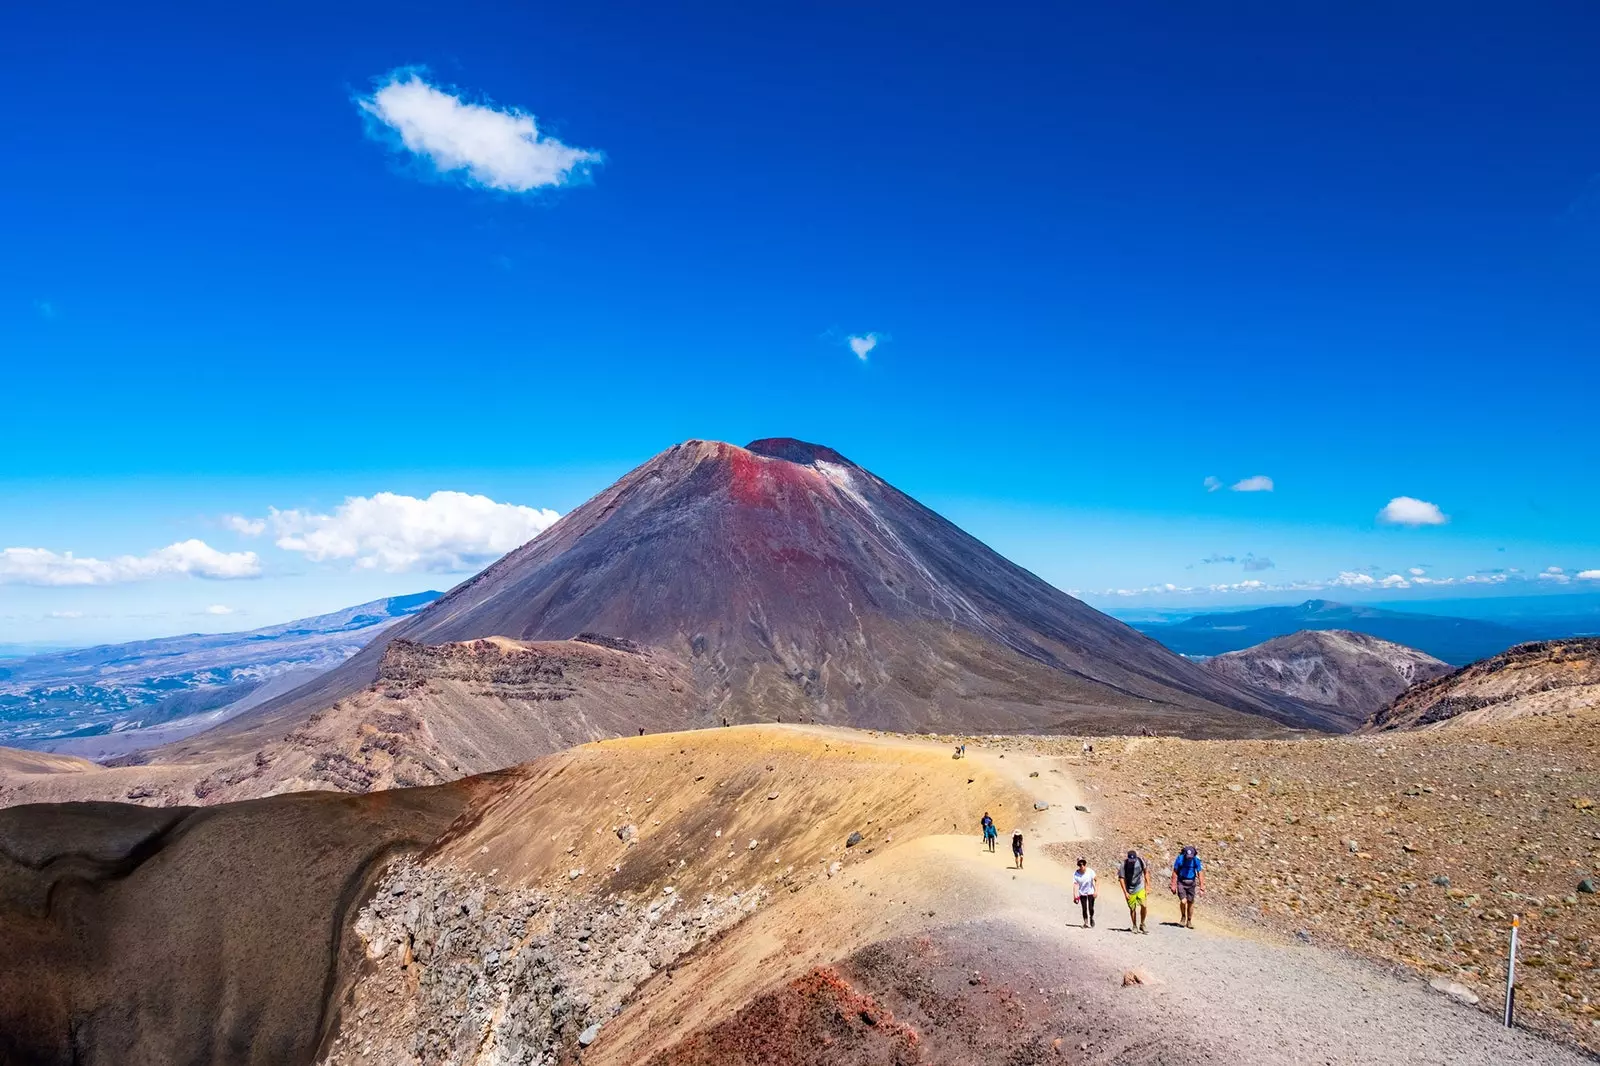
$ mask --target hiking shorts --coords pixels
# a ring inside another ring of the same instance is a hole
[[[1196,895],[1196,881],[1192,880],[1184,880],[1180,879],[1177,883],[1177,893],[1178,899],[1182,902],[1193,903]]]
[[[1142,887],[1134,892],[1129,892],[1127,896],[1128,905],[1133,908],[1145,905],[1147,893],[1146,887]]]

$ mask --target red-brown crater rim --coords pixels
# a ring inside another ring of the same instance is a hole
[[[747,451],[760,455],[808,465],[823,462],[844,465],[855,465],[832,448],[795,439],[779,437],[756,440],[746,446]]]

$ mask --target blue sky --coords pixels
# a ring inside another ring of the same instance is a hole
[[[1410,602],[1468,590],[1573,593],[1600,567],[1600,299],[1600,11],[1576,1],[1481,13],[1443,5],[1011,5],[1001,15],[964,5],[295,5],[220,10],[162,5],[13,5],[0,15],[0,363],[0,552],[0,623],[0,640],[70,642],[251,625],[456,581],[505,543],[677,440],[794,435],[831,444],[1055,583],[1101,605],[1285,602],[1306,593]],[[1385,524],[1378,513],[1398,496],[1436,505],[1442,524]],[[1232,490],[1260,475],[1272,491]]]

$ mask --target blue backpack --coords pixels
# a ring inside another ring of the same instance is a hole
[[[1194,880],[1202,867],[1201,861],[1197,854],[1186,854],[1180,853],[1173,865],[1173,870],[1179,880],[1186,881]]]

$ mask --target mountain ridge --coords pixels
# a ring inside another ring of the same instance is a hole
[[[10,660],[0,665],[0,744],[102,757],[121,755],[134,748],[168,742],[211,726],[252,704],[296,687],[319,672],[333,668],[389,626],[424,607],[440,594],[432,591],[382,598],[331,612],[249,630],[216,634],[189,634],[80,648]]]
[[[1205,660],[1206,668],[1239,682],[1312,702],[1341,707],[1353,713],[1370,716],[1414,684],[1453,672],[1453,667],[1425,653],[1366,634],[1345,630],[1301,630],[1239,651],[1224,653]]]

